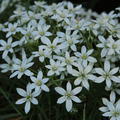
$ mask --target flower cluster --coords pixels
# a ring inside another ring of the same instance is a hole
[[[0,33],[5,35],[0,38],[0,51],[1,57],[5,63],[0,63],[1,72],[5,73],[9,71],[11,79],[17,77],[17,79],[23,79],[23,77],[27,77],[29,80],[26,89],[26,91],[20,88],[17,88],[17,93],[24,98],[18,100],[15,104],[21,104],[25,103],[25,111],[27,114],[30,110],[31,104],[39,104],[38,99],[40,95],[51,91],[51,87],[58,93],[63,96],[57,100],[57,104],[61,104],[66,101],[66,108],[67,112],[72,111],[73,105],[72,101],[77,103],[81,103],[80,96],[76,96],[77,94],[81,95],[81,91],[90,91],[91,84],[93,84],[105,82],[105,88],[106,92],[111,90],[110,97],[110,101],[105,98],[102,99],[103,103],[106,107],[101,107],[100,110],[105,113],[102,115],[110,118],[110,120],[120,120],[120,104],[119,100],[115,104],[115,100],[120,94],[120,88],[119,90],[120,82],[119,64],[120,56],[120,34],[119,13],[116,12],[120,10],[120,8],[109,13],[108,14],[104,12],[99,14],[90,10],[85,10],[81,5],[75,6],[70,2],[61,2],[57,4],[48,5],[44,2],[36,2],[27,9],[23,6],[19,5],[16,6],[16,10],[14,11],[12,16],[10,16],[9,21],[1,25]],[[66,90],[62,85],[66,82]],[[75,88],[72,91],[72,86]]]

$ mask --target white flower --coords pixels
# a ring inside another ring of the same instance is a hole
[[[64,9],[61,9],[57,8],[56,10],[56,14],[51,17],[53,19],[54,19],[59,22],[62,21],[64,21],[70,18],[71,16],[72,18],[72,14],[71,13],[70,15],[68,10],[63,8]]]
[[[109,48],[108,55],[112,55],[116,53],[119,54],[120,54],[120,40],[115,41],[112,37],[113,36],[109,36],[109,40],[108,38],[109,41],[108,46]]]
[[[82,5],[79,5],[75,7],[74,6],[71,2],[68,2],[67,5],[67,7],[70,13],[74,15],[76,14],[80,14],[81,13],[80,8],[81,10]]]
[[[89,86],[88,80],[90,80],[94,81],[96,77],[96,76],[92,74],[93,65],[90,64],[88,65],[83,66],[81,63],[77,63],[76,66],[78,69],[78,71],[74,69],[71,71],[71,74],[76,77],[77,77],[74,82],[75,85],[83,84],[81,85],[86,88],[88,91],[90,86],[90,84]]]
[[[42,43],[46,45],[46,50],[50,52],[51,54],[51,52],[60,53],[60,49],[63,49],[65,47],[59,44],[60,42],[61,44],[61,40],[59,38],[55,38],[52,42],[47,38],[46,37],[42,37],[41,39]]]
[[[96,58],[95,58],[91,56],[89,56],[93,53],[93,49],[87,51],[86,47],[84,46],[83,45],[81,49],[81,53],[79,52],[75,52],[75,55],[79,58],[81,59],[79,59],[82,63],[82,64],[86,66],[88,63],[89,62],[93,63],[97,62]]]
[[[110,70],[110,62],[109,61],[105,61],[104,64],[104,69],[100,68],[95,68],[96,73],[100,75],[100,76],[95,79],[95,82],[100,83],[104,81],[106,81],[106,84],[108,88],[110,88],[112,84],[112,81],[118,83],[120,83],[120,78],[114,75],[119,71],[119,67],[114,68]]]
[[[12,42],[13,41],[11,37],[7,40],[7,42],[3,40],[0,40],[0,46],[1,44],[0,51],[4,51],[2,55],[3,60],[6,56],[7,56],[9,52],[12,53],[13,53],[13,48],[17,46],[19,43],[18,41]]]
[[[6,36],[7,38],[11,36],[11,35],[15,35],[15,34],[17,31],[17,25],[19,24],[15,23],[13,24],[9,23],[8,26],[8,28],[4,28],[3,31],[7,32]]]
[[[56,92],[60,94],[61,95],[63,96],[61,97],[57,100],[58,105],[59,104],[63,104],[61,103],[66,102],[66,108],[69,113],[72,109],[73,104],[72,101],[77,102],[75,103],[80,103],[81,101],[76,95],[81,92],[82,88],[83,87],[77,87],[72,90],[72,87],[70,82],[68,82],[66,86],[66,90],[65,90],[61,87],[57,87],[55,88]]]
[[[34,56],[34,57],[38,57],[40,62],[44,62],[44,61],[46,57],[50,57],[51,54],[50,53],[47,49],[46,51],[46,46],[41,45],[40,47],[39,45],[39,50],[34,52],[32,52]]]
[[[57,32],[57,36],[60,37],[61,41],[62,39],[62,44],[60,45],[64,46],[64,48],[70,47],[73,51],[76,51],[77,50],[76,45],[77,43],[81,43],[81,40],[79,40],[80,36],[76,34],[78,33],[78,31],[74,31],[71,35],[71,31],[66,31],[66,33],[61,32]]]
[[[41,16],[38,14],[36,13],[35,15],[33,11],[25,11],[21,18],[21,22],[24,23],[31,21],[40,19]]]
[[[50,59],[50,65],[46,65],[45,67],[49,69],[48,73],[46,74],[49,76],[51,76],[55,74],[56,75],[60,75],[61,72],[65,70],[64,66],[65,65],[60,62],[61,61],[56,61],[56,62],[52,59]]]
[[[39,91],[43,90],[44,91],[49,92],[49,88],[44,84],[48,82],[49,78],[43,78],[43,74],[42,71],[39,71],[37,77],[37,78],[33,76],[30,77],[32,81],[33,82],[35,82],[31,84],[35,89],[35,91]]]
[[[71,57],[69,52],[66,52],[65,55],[65,57],[58,56],[54,56],[54,59],[57,59],[61,61],[62,63],[62,65],[63,63],[66,68],[68,73],[72,70],[72,65],[73,67],[76,63],[76,60],[77,58],[73,56],[72,55]]]
[[[33,34],[35,36],[35,40],[39,39],[40,38],[47,37],[52,35],[52,33],[48,32],[48,31],[50,27],[50,25],[45,24],[45,21],[41,20],[40,20],[37,27],[37,31],[34,31]]]
[[[108,55],[109,48],[108,45],[109,42],[107,38],[107,41],[103,36],[99,36],[98,39],[99,39],[101,43],[97,44],[97,47],[102,48],[103,48],[101,52],[101,57],[106,57],[104,56]]]
[[[18,32],[19,30],[23,35],[23,36],[20,41],[20,45],[24,43],[26,44],[26,43],[34,40],[33,37],[34,39],[33,33],[35,26],[34,28],[35,24],[31,25],[32,24],[28,24],[28,26],[24,28],[18,28]],[[33,27],[33,25],[34,25],[34,26]],[[31,39],[32,39],[32,40],[31,41]]]
[[[114,11],[112,11],[108,14],[104,12],[100,14],[102,15],[99,15],[97,18],[97,20],[94,20],[95,23],[104,29],[106,29],[110,27],[116,23],[117,22],[113,19],[116,17],[116,14],[114,14]]]
[[[67,27],[68,30],[79,30],[79,31],[83,31],[88,28],[88,25],[90,25],[91,23],[87,21],[84,18],[83,19],[74,19],[73,17],[72,19],[69,19],[68,21],[66,21],[70,25]],[[70,20],[70,21],[69,20]],[[69,21],[69,22],[68,22]]]
[[[115,104],[115,101],[116,97],[114,93],[111,93],[110,96],[110,101],[105,98],[102,99],[103,103],[105,106],[99,108],[99,110],[103,112],[103,116],[105,117],[109,117],[110,119],[111,120],[120,120],[120,100],[118,100]]]
[[[12,59],[9,57],[8,56],[4,58],[4,59],[6,63],[0,65],[1,70],[2,68],[1,72],[5,73],[6,72],[11,71],[12,73],[13,69],[13,66],[15,58],[16,58],[15,55],[12,57]]]
[[[16,104],[21,104],[25,103],[25,112],[26,114],[30,111],[31,103],[37,105],[38,104],[38,100],[34,97],[36,97],[40,95],[40,92],[36,91],[38,92],[33,91],[35,92],[32,92],[33,88],[32,88],[30,83],[29,83],[26,88],[26,91],[20,88],[17,88],[17,90],[18,94],[22,96],[24,98],[22,98],[17,101],[16,100]]]
[[[27,69],[29,68],[35,63],[33,62],[32,61],[33,57],[32,56],[29,58],[26,57],[26,54],[24,50],[22,52],[22,60],[20,60],[16,58],[17,59],[13,61],[15,61],[15,64],[13,66],[13,70],[16,71],[12,73],[10,77],[11,78],[15,77],[16,75],[19,80],[24,74],[28,76],[32,76],[34,74],[29,70]]]

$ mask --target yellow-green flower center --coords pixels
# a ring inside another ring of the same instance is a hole
[[[67,59],[64,61],[68,64],[70,64],[72,62],[71,59]]]
[[[41,86],[42,85],[42,81],[41,80],[37,80],[36,83],[37,86]]]
[[[111,77],[111,74],[107,73],[106,73],[102,76],[106,79]]]
[[[25,97],[27,98],[25,99],[29,100],[33,97],[30,95],[29,95]]]
[[[114,49],[118,48],[117,47],[117,44],[113,44],[112,47]]]
[[[20,72],[24,72],[25,70],[26,69],[22,67],[20,68],[19,69]]]
[[[58,68],[55,66],[53,66],[52,69],[54,71],[56,71]]]
[[[87,59],[87,55],[85,54],[83,54],[82,57],[82,59]]]
[[[52,45],[49,47],[53,50],[57,47],[53,45]]]
[[[72,45],[73,43],[74,42],[70,39],[66,41],[68,42],[68,44]]]
[[[46,34],[42,31],[43,32],[39,32],[40,35],[43,36]]]
[[[111,114],[115,117],[116,117],[120,116],[120,112],[116,111],[115,111]]]
[[[6,48],[7,50],[11,48],[11,46],[10,45],[6,45]]]
[[[65,96],[68,98],[71,98],[72,94],[70,92],[66,92]]]
[[[11,27],[10,31],[13,32],[15,31],[15,28],[13,27]]]

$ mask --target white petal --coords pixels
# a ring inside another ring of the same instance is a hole
[[[18,100],[17,99],[16,104],[23,104],[26,100],[26,98],[23,98]]]
[[[72,45],[71,48],[73,51],[77,51],[77,49],[75,45]]]
[[[87,76],[89,80],[93,80],[93,81],[98,77],[94,76],[96,75],[88,74],[88,76]]]
[[[95,68],[95,72],[98,74],[103,75],[104,73],[104,71],[100,68]]]
[[[30,110],[30,101],[28,101],[27,103],[26,101],[25,108],[25,113],[27,114]]]
[[[74,96],[71,97],[71,98],[74,102],[78,103],[82,102],[81,101],[78,97]]]
[[[66,108],[69,113],[72,108],[72,102],[69,98],[67,101],[66,99]]]
[[[49,92],[49,88],[45,85],[44,84],[41,86],[42,90],[43,90],[47,92]]]
[[[102,98],[102,101],[104,105],[107,105],[108,101],[106,98]]]
[[[62,104],[61,103],[65,102],[66,98],[65,100],[65,96],[60,97],[57,101],[58,104]]]
[[[89,84],[87,80],[83,80],[82,83],[83,86],[88,90],[89,90]]]
[[[30,76],[34,75],[33,74],[30,70],[26,70],[25,73],[25,75]]]
[[[85,70],[85,73],[89,73],[92,69],[93,67],[90,65],[89,65],[85,68],[84,72]]]
[[[20,71],[17,71],[13,73],[12,74],[10,77],[11,78],[15,77],[19,72]]]
[[[23,73],[20,73],[19,71],[17,78],[20,79],[22,77]]]
[[[93,49],[92,49],[88,51],[87,54],[88,56],[92,54],[93,53]]]
[[[105,38],[102,36],[98,36],[98,38],[102,43],[106,42]]]
[[[67,91],[71,91],[72,89],[71,83],[69,82],[68,81],[66,88]]]
[[[112,84],[110,79],[106,79],[106,84],[108,88],[110,88]]]
[[[36,78],[41,80],[43,76],[42,70],[41,72],[40,70],[37,76],[38,77]]]
[[[120,83],[120,78],[116,77],[117,76],[112,76],[111,78],[114,82],[119,83]]]
[[[33,81],[31,82],[36,82],[37,78],[36,80],[36,77],[32,76],[29,78]]]
[[[109,112],[107,112],[103,114],[103,116],[108,117],[112,116],[111,115],[111,113]]]
[[[76,85],[79,85],[81,83],[82,79],[78,78],[74,81],[75,86]]]
[[[15,89],[17,90],[18,94],[24,97],[26,97],[26,91],[20,88]]]
[[[51,76],[55,73],[51,70],[49,72],[48,70],[47,76]]]
[[[101,83],[106,79],[101,76],[99,77],[95,77],[97,78],[93,81],[97,83]]]
[[[84,46],[82,46],[81,51],[82,54],[86,53],[86,47]]]
[[[103,48],[101,52],[101,57],[105,57],[108,51],[106,48]]]
[[[110,110],[114,110],[114,106],[113,103],[109,102],[108,101],[107,105]]]
[[[110,62],[109,61],[105,61],[104,64],[104,70],[107,72],[111,71],[110,70]]]
[[[3,60],[6,56],[7,56],[8,52],[9,51],[5,50],[2,55]]]
[[[36,98],[32,98],[31,101],[33,104],[38,104],[38,100]]]
[[[96,59],[92,57],[88,57],[88,61],[93,63],[96,62],[98,61]]]
[[[116,109],[120,111],[120,100],[117,102]]]
[[[75,95],[79,93],[80,93],[80,92],[82,89],[82,87],[77,87],[72,90],[73,95]]]
[[[42,79],[42,81],[43,83],[47,83],[49,79],[50,78],[46,78]]]
[[[56,87],[55,90],[56,92],[62,95],[65,95],[66,91],[62,88],[60,87]]]
[[[106,107],[100,107],[99,110],[103,112],[107,112],[108,110],[108,108]]]
[[[114,68],[110,71],[110,75],[111,73],[112,75],[118,72],[119,71],[119,67],[115,68]]]
[[[47,44],[47,45],[51,44],[51,41],[46,37],[42,37],[41,39],[42,43]]]
[[[113,104],[115,102],[116,96],[115,92],[111,92],[110,96],[110,100]]]

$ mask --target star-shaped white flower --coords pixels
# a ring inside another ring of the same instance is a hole
[[[110,42],[103,37],[104,36],[99,36],[98,38],[101,43],[97,44],[97,47],[102,48],[101,55],[101,57],[105,57],[108,53],[109,47],[108,46],[108,42]]]
[[[22,96],[23,98],[20,99],[16,101],[16,104],[21,104],[25,103],[25,109],[24,107],[26,115],[30,110],[31,104],[31,103],[37,105],[38,104],[38,100],[34,97],[36,97],[40,95],[40,91],[38,92],[39,91],[35,92],[37,91],[31,91],[34,89],[32,88],[30,83],[28,83],[26,89],[26,91],[20,88],[17,88],[17,90],[18,94]]]
[[[88,91],[90,86],[88,80],[90,80],[94,81],[96,77],[97,76],[93,75],[92,71],[93,69],[93,65],[89,64],[90,65],[84,65],[80,63],[77,63],[76,66],[78,69],[78,70],[73,69],[71,72],[72,75],[76,77],[77,77],[74,82],[75,85],[83,84],[81,85],[86,88]]]
[[[49,76],[51,76],[55,74],[56,75],[60,75],[61,72],[65,70],[64,66],[65,65],[60,62],[61,61],[56,61],[56,62],[52,59],[50,59],[50,65],[46,65],[46,68],[50,69],[49,70],[47,74]]]
[[[81,101],[76,95],[81,92],[82,88],[83,87],[77,87],[72,90],[72,86],[70,82],[68,82],[66,86],[66,90],[61,87],[57,87],[55,88],[56,92],[60,94],[61,95],[63,96],[61,97],[57,100],[58,105],[59,104],[63,104],[61,103],[66,102],[66,108],[69,113],[72,109],[73,104],[72,101],[77,102],[75,103],[80,103]]]
[[[74,51],[78,51],[77,50],[76,44],[78,43],[81,43],[83,41],[79,40],[80,38],[79,34],[78,36],[78,31],[74,31],[73,34],[71,31],[67,31],[66,29],[66,33],[61,32],[57,32],[57,36],[60,37],[61,41],[62,39],[62,44],[61,45],[65,47],[63,48],[70,48]]]
[[[49,78],[43,78],[43,74],[42,71],[39,71],[37,77],[32,76],[30,77],[33,83],[32,84],[32,85],[35,89],[35,91],[39,91],[43,90],[44,91],[49,92],[49,88],[44,84],[48,82]]]
[[[87,65],[89,61],[90,62],[93,63],[97,62],[96,58],[95,58],[91,56],[89,56],[93,53],[93,49],[87,51],[86,47],[84,46],[82,46],[81,50],[81,54],[80,52],[76,52],[75,54],[79,59],[80,57],[80,61],[81,61],[83,65]]]
[[[3,31],[7,32],[6,36],[7,38],[11,36],[12,35],[14,35],[17,31],[17,29],[18,23],[13,23],[15,24],[9,23],[8,26],[8,28],[4,28]]]
[[[51,54],[47,49],[46,51],[46,46],[42,45],[40,47],[39,45],[39,50],[34,52],[32,52],[34,56],[34,57],[38,57],[40,62],[44,62],[44,61],[47,56],[48,59],[51,55]]]
[[[14,61],[15,61],[15,64],[13,64],[13,71],[16,71],[12,73],[10,77],[11,78],[15,77],[16,75],[19,80],[24,74],[28,76],[32,76],[34,74],[27,68],[29,68],[35,63],[33,62],[32,61],[33,57],[32,56],[28,58],[27,59],[26,54],[24,50],[22,52],[22,60],[16,58]]]
[[[103,112],[103,116],[105,117],[109,117],[110,119],[111,120],[120,120],[120,100],[118,100],[115,104],[116,97],[114,93],[114,92],[110,94],[110,101],[105,98],[102,98],[103,103],[105,106],[99,108],[100,111]]]
[[[104,64],[104,69],[100,68],[95,68],[96,73],[100,75],[100,76],[95,79],[96,84],[97,83],[100,83],[104,81],[106,81],[106,85],[109,89],[111,87],[112,83],[112,81],[118,83],[120,83],[120,78],[114,75],[119,71],[119,67],[118,67],[111,69],[110,68],[110,62],[109,61],[105,61]]]
[[[68,73],[71,72],[72,68],[72,65],[73,67],[76,63],[77,58],[74,56],[70,56],[70,54],[67,50],[65,53],[65,57],[59,56],[54,56],[54,59],[60,60],[64,66],[65,66]]]
[[[51,34],[53,33],[49,32],[48,31],[50,27],[50,25],[47,25],[44,20],[40,20],[37,27],[37,31],[33,31],[33,35],[35,36],[35,40],[39,39],[40,38],[44,38],[42,37],[48,38],[46,37],[53,35]]]
[[[3,51],[2,57],[3,59],[7,56],[9,52],[12,53],[13,53],[14,50],[12,49],[15,47],[20,43],[17,41],[13,42],[13,40],[10,36],[10,38],[8,38],[7,42],[3,40],[0,40],[0,46],[1,44],[0,51]]]

